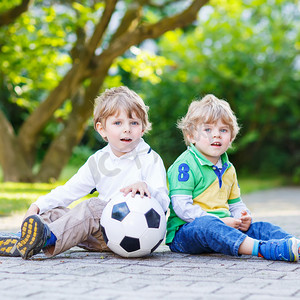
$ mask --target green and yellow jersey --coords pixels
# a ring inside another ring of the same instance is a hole
[[[193,201],[193,205],[199,205],[202,209],[208,213],[213,214],[221,218],[230,216],[229,205],[236,203],[241,201],[239,188],[235,169],[229,161],[226,152],[221,156],[222,164],[222,170],[214,165],[199,152],[193,144],[186,151],[181,154],[168,170],[169,190],[170,199],[174,195],[183,195],[192,196]],[[168,219],[166,243],[171,243],[178,228],[186,222],[178,217],[174,211],[171,202],[170,207],[170,215]]]

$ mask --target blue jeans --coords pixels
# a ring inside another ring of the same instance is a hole
[[[292,235],[287,233],[280,227],[267,222],[253,222],[246,233],[239,230],[228,226],[218,218],[208,215],[195,219],[193,222],[184,224],[176,233],[173,241],[169,245],[171,251],[176,252],[194,254],[210,253],[215,252],[230,255],[239,256],[238,251],[241,244],[247,236],[259,240],[264,240],[288,238],[292,237]]]

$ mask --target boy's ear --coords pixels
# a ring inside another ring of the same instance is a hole
[[[101,122],[97,122],[96,125],[96,130],[102,137],[104,139],[106,138],[106,134],[105,129],[102,124]]]
[[[193,134],[187,134],[186,136],[188,141],[190,142],[188,143],[195,144],[195,140]]]

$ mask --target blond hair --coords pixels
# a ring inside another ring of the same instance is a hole
[[[224,100],[218,98],[211,94],[208,94],[200,100],[194,100],[189,106],[187,114],[183,118],[178,121],[177,126],[182,131],[186,145],[189,145],[190,143],[188,136],[193,136],[199,125],[204,124],[213,124],[220,120],[230,128],[232,141],[235,139],[240,129],[237,122],[237,119],[234,113],[231,109],[229,103]]]
[[[139,95],[125,86],[115,87],[116,88],[107,89],[99,96],[95,99],[94,110],[94,127],[96,130],[96,125],[99,121],[105,129],[106,119],[110,116],[117,114],[122,110],[124,110],[129,118],[132,118],[132,114],[135,113],[138,118],[141,119],[144,132],[148,132],[151,128],[151,124],[148,119],[148,111],[149,109]]]

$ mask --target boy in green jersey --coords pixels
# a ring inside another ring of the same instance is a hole
[[[263,257],[272,260],[299,261],[299,256],[298,252],[300,244],[296,238],[279,227],[268,222],[252,222],[251,214],[241,199],[235,168],[229,161],[226,152],[238,133],[239,129],[236,118],[229,105],[226,101],[218,99],[213,95],[208,95],[199,101],[192,102],[185,117],[180,120],[178,126],[182,131],[188,149],[181,154],[168,170],[168,175],[171,201],[170,208],[170,215],[168,219],[166,242],[173,252],[196,254],[216,252],[236,256],[243,254]]]

